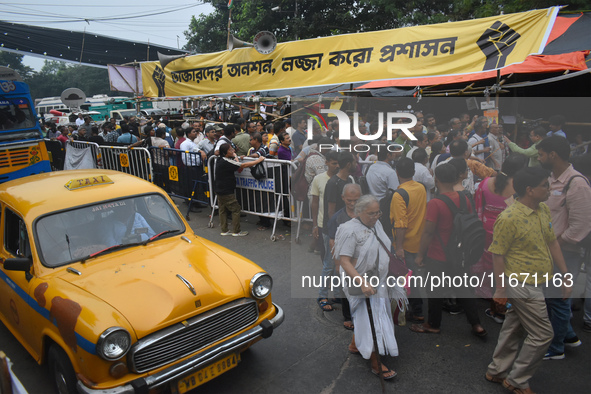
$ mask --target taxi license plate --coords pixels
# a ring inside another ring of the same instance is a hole
[[[240,360],[240,354],[232,354],[202,369],[197,372],[180,379],[177,383],[178,394],[183,394],[190,390],[211,380],[236,366]]]

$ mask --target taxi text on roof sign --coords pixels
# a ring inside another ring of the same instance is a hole
[[[64,186],[69,190],[74,190],[86,187],[104,184],[110,184],[114,183],[108,176],[104,175],[100,175],[92,177],[77,178],[69,180]]]

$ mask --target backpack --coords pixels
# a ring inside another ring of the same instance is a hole
[[[395,193],[400,194],[408,208],[410,198],[408,193],[405,189],[399,188],[395,190],[388,189],[385,196],[379,201],[380,210],[385,213],[380,217],[380,221],[382,225],[384,230],[389,237],[392,238],[392,233],[394,229],[394,223],[390,220],[390,216],[391,202]]]
[[[291,190],[294,197],[297,201],[305,201],[307,197],[309,185],[307,180],[305,176],[305,170],[307,161],[311,156],[320,154],[314,152],[310,152],[299,166],[294,173],[291,178]]]
[[[567,183],[563,189],[562,192],[565,196],[565,200],[562,202],[561,207],[565,206],[566,204],[567,193],[570,187],[570,185],[573,179],[579,177],[584,179],[590,187],[588,180],[587,179],[587,178],[582,175],[573,175],[567,182]],[[578,246],[587,250],[591,249],[591,230],[582,240],[577,243],[577,247]]]
[[[437,235],[443,247],[447,261],[452,262],[466,270],[479,261],[484,251],[486,242],[486,234],[482,222],[473,208],[473,212],[468,211],[466,195],[462,192],[458,192],[460,203],[459,209],[449,197],[444,195],[438,195],[436,198],[444,202],[452,213],[453,221],[452,231],[447,246],[443,242],[441,237],[438,232]]]

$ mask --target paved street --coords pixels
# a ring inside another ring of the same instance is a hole
[[[315,298],[292,298],[292,278],[305,272],[318,276],[321,266],[319,256],[307,252],[310,238],[306,235],[302,236],[302,244],[298,245],[292,242],[292,230],[279,223],[277,235],[281,235],[275,243],[269,240],[270,231],[256,231],[255,216],[242,217],[242,230],[251,231],[246,238],[220,237],[218,217],[212,230],[207,228],[208,212],[191,213],[191,225],[197,234],[227,247],[256,262],[274,277],[273,300],[285,310],[286,320],[269,339],[260,342],[243,354],[241,363],[233,370],[193,391],[195,393],[337,393],[380,392],[380,380],[370,372],[369,362],[356,355],[348,354],[347,347],[353,333],[343,328],[341,310],[324,314],[318,307]],[[500,326],[483,314],[488,302],[478,300],[482,323],[490,334],[483,340],[470,334],[470,328],[464,315],[452,316],[444,313],[441,334],[415,334],[406,327],[396,327],[396,333],[400,354],[398,358],[386,358],[385,363],[397,371],[398,376],[385,384],[388,392],[431,393],[505,393],[501,386],[486,382],[484,375],[495,345]],[[583,342],[582,346],[567,351],[565,360],[544,362],[531,382],[533,390],[539,393],[591,393],[591,334],[582,332],[582,310],[574,312],[574,327]],[[15,364],[15,371],[30,393],[49,393],[49,380],[46,368],[38,366],[5,328],[0,324],[0,349],[5,351]],[[180,204],[184,213],[187,206]]]

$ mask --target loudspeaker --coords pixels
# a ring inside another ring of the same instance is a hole
[[[187,54],[175,55],[164,55],[159,52],[157,52],[158,58],[162,68],[164,69],[169,63],[177,59],[182,58],[187,56]]]

